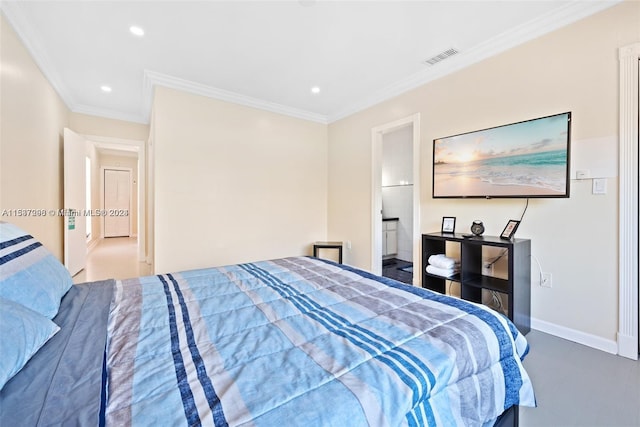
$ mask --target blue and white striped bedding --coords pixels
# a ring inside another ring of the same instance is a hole
[[[106,425],[162,426],[201,425],[315,426],[484,425],[491,422],[511,405],[535,406],[532,385],[520,361],[529,349],[525,339],[506,318],[478,305],[373,276],[364,272],[311,258],[299,257],[117,281],[108,319]]]

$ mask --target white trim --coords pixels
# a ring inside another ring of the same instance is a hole
[[[87,251],[87,253],[90,253],[98,244],[101,240],[101,238],[99,237],[94,239],[93,239],[88,242]]]
[[[377,128],[371,129],[372,149],[371,184],[371,223],[370,227],[371,245],[371,270],[374,274],[381,275],[382,271],[382,267],[381,263],[382,257],[382,199],[381,194],[382,172],[382,139],[383,133],[381,129]]]
[[[531,328],[558,337],[609,353],[613,354],[617,354],[617,345],[616,341],[607,339],[580,331],[555,324],[532,317],[531,320]]]
[[[505,51],[511,48],[589,16],[622,2],[616,0],[614,1],[595,1],[591,2],[579,1],[570,2],[563,7],[501,34],[479,45],[471,47],[467,50],[459,53],[435,66],[429,67],[404,79],[379,90],[372,95],[341,110],[334,114],[328,114],[328,122],[331,123],[373,106],[430,82]]]
[[[0,8],[10,24],[20,39],[38,67],[40,69],[55,91],[70,110],[70,105],[75,105],[76,101],[67,88],[48,55],[46,50],[38,43],[35,35],[34,30],[28,22],[23,11],[21,2],[15,1],[0,1]]]
[[[619,198],[619,320],[617,338],[617,354],[638,361],[639,345],[639,317],[638,296],[639,292],[638,265],[638,180],[639,173],[638,153],[640,109],[639,102],[639,78],[640,42],[619,49],[620,71],[620,90],[619,167],[620,171]]]
[[[415,267],[421,264],[420,242],[420,220],[421,216],[420,207],[421,182],[420,177],[420,112],[415,114],[383,125],[372,128],[371,133],[372,142],[371,209],[371,271],[375,274],[382,275],[382,233],[381,229],[382,219],[382,193],[381,189],[382,183],[381,173],[382,167],[382,143],[383,135],[403,127],[412,125],[413,151],[413,259],[414,269],[413,282],[414,286],[420,286],[421,276],[415,272],[420,271]]]
[[[145,141],[92,135],[83,135],[88,141],[96,146],[101,146],[116,150],[120,150],[125,152],[136,151],[138,154],[138,173],[137,177],[138,193],[137,207],[138,215],[137,225],[138,229],[138,259],[143,262],[147,262],[148,258],[145,251],[146,231],[146,224],[148,220],[146,211],[147,181],[146,164],[147,150]],[[104,237],[103,228],[102,223],[100,237]],[[101,195],[101,203],[103,203],[103,195]],[[103,186],[100,190],[103,191]]]
[[[154,139],[155,135],[154,114],[152,110],[150,121],[150,128],[148,138],[146,142],[146,161],[147,169],[144,178],[148,186],[148,195],[143,206],[147,206],[146,225],[147,235],[146,249],[146,256],[144,260],[146,263],[152,266],[151,273],[155,270],[154,264],[155,252],[155,173],[155,154]],[[146,230],[140,230],[141,233]]]
[[[446,61],[417,73],[378,91],[373,95],[332,114],[326,115],[310,112],[189,81],[150,70],[145,70],[142,91],[141,115],[114,111],[78,104],[56,71],[45,51],[37,42],[37,38],[34,34],[35,29],[30,26],[18,1],[0,1],[0,7],[40,69],[70,110],[74,112],[148,124],[153,100],[153,88],[156,84],[201,95],[319,123],[328,124],[385,101],[400,94],[504,51],[510,48],[572,23],[622,2],[621,0],[609,1],[573,1],[545,15],[506,32],[486,42],[458,54]]]
[[[0,1],[0,8],[15,31],[38,67],[67,107],[72,112],[144,124],[148,124],[148,115],[127,113],[80,104],[68,89],[52,62],[46,50],[42,48],[28,22],[22,9],[20,2],[16,1]]]
[[[143,93],[145,96],[145,103],[143,107],[145,117],[150,117],[151,108],[153,97],[153,86],[158,85],[190,93],[250,107],[305,120],[311,121],[323,124],[328,124],[327,117],[323,115],[275,103],[206,85],[161,73],[153,71],[145,70],[144,75],[144,82]]]

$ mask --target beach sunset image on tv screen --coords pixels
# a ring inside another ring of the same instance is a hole
[[[569,176],[570,130],[571,112],[559,114],[468,133],[436,139],[433,144],[433,198],[484,197],[569,197]]]

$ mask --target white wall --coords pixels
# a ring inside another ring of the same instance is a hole
[[[73,112],[70,115],[70,128],[79,134],[130,140],[146,141],[149,134],[149,125],[99,117]]]
[[[80,134],[146,140],[150,128],[145,125],[97,117],[70,112],[38,67],[29,53],[4,16],[0,14],[0,61],[2,65],[0,76],[0,174],[0,212],[5,209],[61,209],[63,204],[63,186],[62,135],[65,126]],[[63,252],[63,226],[62,217],[47,216],[43,217],[5,216],[1,220],[15,223],[36,237],[61,260]],[[97,155],[89,150],[93,165],[97,165]],[[99,236],[99,229],[94,223],[92,235]],[[93,203],[97,208],[98,199],[94,190]],[[92,178],[97,183],[97,173]]]
[[[422,205],[421,232],[439,230],[442,215],[458,216],[458,229],[478,218],[484,219],[488,234],[498,234],[508,219],[520,216],[525,202],[510,200],[466,201],[431,199],[431,139],[439,137],[564,111],[573,111],[573,144],[593,138],[618,138],[618,48],[640,40],[640,2],[627,1],[593,16],[334,123],[328,127],[160,88],[154,101],[156,134],[151,151],[154,157],[149,172],[159,180],[151,197],[155,208],[156,266],[162,271],[310,252],[310,242],[321,239],[351,240],[353,248],[344,255],[350,265],[371,268],[371,128],[420,112],[422,119]],[[617,178],[609,179],[607,196],[590,195],[590,181],[572,181],[572,197],[564,200],[533,200],[517,235],[532,238],[534,254],[554,277],[554,288],[543,289],[532,283],[532,314],[537,319],[607,340],[614,340],[617,327]],[[117,129],[124,125],[69,112],[33,61],[3,16],[0,23],[1,34],[0,209],[62,207],[62,129],[67,126],[79,133],[145,140],[149,127],[128,124],[125,136]],[[60,258],[62,254],[62,218],[20,218],[10,219],[31,232]]]
[[[63,200],[62,152],[63,130],[69,124],[69,111],[37,66],[5,18],[0,13],[0,60],[1,64],[0,81],[0,133],[0,210],[33,209],[56,210],[62,208]],[[27,231],[44,244],[58,259],[63,260],[63,217],[51,216],[16,216],[8,214],[0,218],[0,220],[14,223]]]
[[[310,255],[312,242],[326,239],[327,173],[327,129],[324,125],[160,87],[155,92],[152,129],[155,183],[155,272],[163,272],[297,255]]]
[[[398,217],[398,251],[397,258],[409,262],[413,262],[413,135],[413,126],[407,126],[383,135],[382,146],[382,193],[383,217]]]
[[[346,254],[351,265],[371,269],[371,128],[420,112],[421,118],[421,233],[440,230],[442,216],[457,216],[456,230],[467,228],[475,218],[485,220],[486,234],[498,235],[510,218],[519,218],[524,208],[525,200],[433,200],[431,194],[432,139],[441,137],[566,111],[573,112],[573,142],[578,147],[582,140],[612,136],[615,144],[618,130],[618,48],[640,40],[640,2],[624,2],[600,13],[500,54],[329,125],[329,236],[344,236],[352,241],[352,250]],[[571,199],[532,199],[517,236],[531,238],[533,254],[539,259],[544,270],[553,274],[553,289],[538,287],[537,264],[532,261],[532,315],[535,319],[584,334],[607,343],[615,343],[617,327],[617,204],[618,178],[608,179],[608,195],[591,195],[591,181],[571,181]]]

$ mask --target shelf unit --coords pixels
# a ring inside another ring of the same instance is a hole
[[[422,287],[441,293],[446,294],[446,282],[451,281],[459,283],[461,298],[470,301],[482,303],[482,290],[493,291],[506,295],[507,301],[507,316],[524,335],[530,331],[531,256],[531,241],[527,239],[515,239],[507,240],[492,236],[485,236],[465,238],[460,234],[439,233],[422,234]],[[460,244],[460,273],[449,277],[436,276],[426,272],[429,256],[436,254],[447,254],[447,242],[454,242]],[[507,266],[507,279],[483,274],[483,247],[494,247],[506,250]]]

